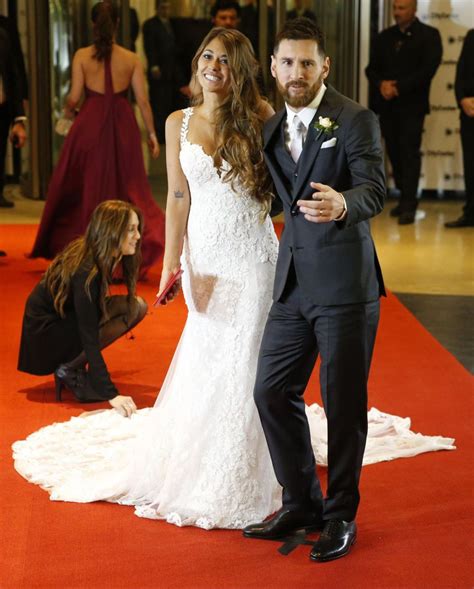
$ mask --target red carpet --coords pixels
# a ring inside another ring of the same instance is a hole
[[[412,430],[456,438],[457,451],[432,453],[363,468],[358,543],[348,558],[320,565],[308,561],[309,546],[299,546],[286,557],[277,552],[277,542],[246,540],[236,531],[207,531],[136,518],[131,508],[103,503],[83,505],[50,502],[47,493],[26,482],[13,470],[10,445],[41,426],[79,414],[85,409],[66,394],[64,404],[55,403],[52,378],[31,376],[15,371],[24,300],[46,267],[46,261],[24,259],[33,241],[36,226],[1,226],[0,246],[8,252],[8,258],[0,258],[2,336],[0,340],[1,368],[1,454],[0,587],[5,588],[224,588],[305,588],[309,587],[348,588],[466,588],[474,586],[472,567],[472,406],[473,380],[466,370],[438,344],[393,295],[383,302],[382,315],[370,384],[370,403],[381,410],[412,418]],[[135,339],[123,339],[105,353],[113,378],[123,393],[133,394],[140,407],[151,405],[164,377],[186,315],[182,298],[170,307],[152,311],[135,333]],[[150,304],[153,300],[160,274],[156,270],[138,289]],[[318,400],[317,383],[314,378],[307,396],[309,402]],[[88,410],[99,408],[99,404],[87,406]]]

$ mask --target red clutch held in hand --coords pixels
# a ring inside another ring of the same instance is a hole
[[[181,276],[183,274],[183,270],[180,268],[171,276],[163,290],[157,297],[152,306],[157,306],[165,299],[167,294],[169,293],[173,286]]]

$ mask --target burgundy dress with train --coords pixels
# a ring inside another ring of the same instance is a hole
[[[110,60],[105,60],[105,93],[101,94],[85,87],[86,99],[65,140],[59,160],[51,178],[45,207],[34,246],[30,254],[32,258],[41,257],[51,259],[74,239],[84,233],[93,211],[103,200],[114,199],[128,201],[140,208],[144,216],[144,234],[142,240],[142,250],[143,260],[141,270],[142,276],[162,253],[164,244],[164,215],[153,199],[144,166],[140,133],[132,108],[127,99],[127,90],[114,94],[111,71]]]

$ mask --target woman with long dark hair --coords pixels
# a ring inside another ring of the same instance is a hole
[[[65,387],[71,390],[79,401],[84,402],[108,400],[112,406],[129,416],[136,408],[131,398],[120,395],[112,381],[101,353],[103,349],[140,322],[146,314],[147,304],[135,294],[140,262],[140,237],[143,225],[141,213],[135,206],[122,201],[110,200],[100,204],[93,213],[85,234],[71,243],[53,261],[43,277],[28,298],[24,315],[18,367],[21,371],[38,375],[55,374],[57,400],[61,400],[61,390]],[[109,296],[108,290],[115,272],[119,266],[129,294]]]
[[[114,4],[106,1],[94,4],[91,15],[94,41],[92,45],[78,50],[74,55],[72,67],[72,84],[64,109],[65,116],[73,120],[75,111],[84,93],[85,100],[67,136],[57,165],[53,173],[48,190],[47,199],[37,236],[30,256],[51,259],[76,237],[83,234],[95,207],[105,199],[117,199],[133,203],[142,210],[146,223],[143,244],[141,275],[155,262],[162,252],[164,240],[164,215],[154,201],[144,168],[140,134],[132,108],[126,97],[131,85],[148,134],[148,144],[152,157],[158,157],[159,147],[154,128],[152,111],[147,97],[143,68],[137,55],[116,43],[115,38],[118,22],[118,11]]]

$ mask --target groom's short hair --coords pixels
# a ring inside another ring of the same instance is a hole
[[[273,52],[275,55],[282,40],[314,40],[317,44],[319,53],[322,57],[326,57],[325,44],[325,38],[322,31],[313,20],[305,17],[298,17],[298,18],[287,20],[276,37]]]

